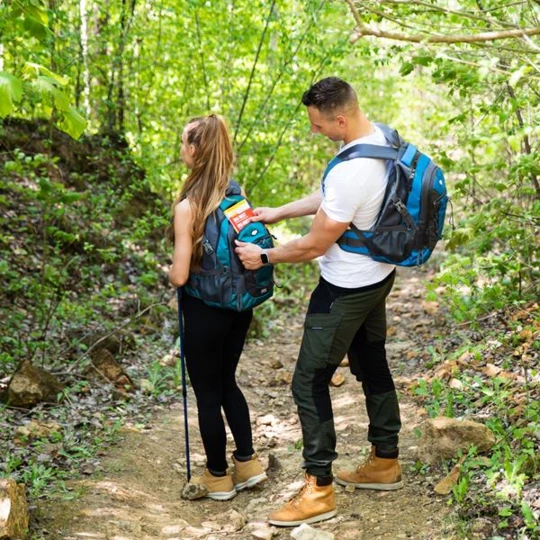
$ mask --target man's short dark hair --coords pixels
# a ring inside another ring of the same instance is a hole
[[[332,114],[339,110],[347,109],[352,106],[357,106],[357,98],[355,90],[348,83],[337,77],[329,77],[321,80],[314,84],[302,95],[302,103],[306,106],[313,106],[321,112],[327,114]]]

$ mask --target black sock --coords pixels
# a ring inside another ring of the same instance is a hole
[[[333,476],[329,475],[331,476],[317,476],[317,486],[327,486],[332,484],[333,480]]]
[[[375,448],[375,453],[376,457],[386,459],[397,459],[399,456],[399,449],[395,448],[396,449],[389,449],[378,447]]]
[[[236,453],[236,452],[237,451],[233,452],[234,458],[239,462],[248,462],[252,460],[253,455],[245,456],[241,456]]]
[[[215,471],[211,469],[208,469],[211,474],[215,477],[225,477],[227,473],[226,471]]]

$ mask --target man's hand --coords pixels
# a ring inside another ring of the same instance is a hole
[[[247,270],[257,270],[263,266],[261,259],[262,248],[254,244],[247,243],[235,240],[237,246],[235,249],[236,254],[238,255],[242,263]]]
[[[252,222],[261,221],[266,224],[271,224],[280,221],[280,217],[277,208],[267,207],[258,207],[253,210],[254,214],[251,219]]]

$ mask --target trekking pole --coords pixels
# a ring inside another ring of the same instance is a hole
[[[182,309],[182,288],[178,286],[177,291],[178,312],[179,328],[180,354],[181,363],[182,383],[183,406],[184,414],[185,448],[186,454],[187,479],[189,484],[191,476],[189,441],[188,421],[187,402],[187,389],[185,363],[184,340]]]

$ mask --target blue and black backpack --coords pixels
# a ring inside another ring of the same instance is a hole
[[[381,209],[374,225],[368,230],[360,230],[351,223],[350,228],[336,241],[344,251],[366,255],[377,261],[402,266],[417,266],[426,263],[442,235],[448,198],[444,176],[440,168],[427,156],[421,152],[413,145],[404,141],[394,129],[377,123],[390,146],[362,144],[354,145],[332,159],[328,165],[323,177],[322,184],[324,191],[324,180],[332,168],[343,161],[359,158],[383,159],[387,161],[388,182]]]
[[[273,238],[262,222],[250,222],[237,233],[224,212],[228,208],[245,199],[237,182],[230,181],[225,197],[214,213],[207,218],[202,242],[203,252],[200,271],[190,273],[189,281],[184,287],[185,293],[200,299],[211,306],[238,311],[243,311],[253,308],[271,297],[273,293],[273,265],[266,265],[255,271],[246,270],[234,250],[236,240],[256,244],[265,249],[273,248]]]

